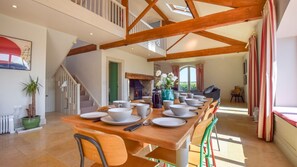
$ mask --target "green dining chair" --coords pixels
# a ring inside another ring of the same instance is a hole
[[[195,128],[194,133],[191,139],[191,144],[189,150],[189,166],[197,166],[202,167],[203,161],[204,158],[206,163],[206,164],[210,164],[211,151],[210,144],[212,130],[214,126],[218,120],[217,118],[213,119],[213,115],[211,114],[209,118],[205,120],[200,122]],[[176,151],[159,147],[150,153],[145,156],[147,157],[157,159],[164,162],[169,166],[173,166],[176,162]]]

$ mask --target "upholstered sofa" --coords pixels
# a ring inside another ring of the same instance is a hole
[[[213,98],[215,102],[217,100],[221,101],[220,100],[220,89],[216,87],[213,85],[212,85],[207,88],[203,90],[205,91],[201,92],[197,91],[198,90],[190,91],[194,94],[201,95],[203,95],[208,98]]]

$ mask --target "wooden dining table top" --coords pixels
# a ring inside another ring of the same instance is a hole
[[[167,149],[174,150],[179,149],[184,142],[188,135],[190,135],[194,129],[195,126],[199,121],[202,117],[204,112],[212,102],[212,98],[208,98],[207,100],[201,108],[201,109],[194,111],[198,113],[197,116],[187,119],[187,123],[183,126],[171,128],[161,127],[157,125],[142,126],[136,130],[131,132],[122,130],[125,128],[132,125],[116,126],[107,124],[101,121],[97,122],[93,122],[92,120],[83,119],[78,115],[74,115],[62,117],[62,120],[67,123],[70,123],[76,126],[88,128],[101,131],[106,133],[115,134],[127,139],[151,144],[159,146]],[[165,110],[163,108],[157,109],[153,107],[153,112],[149,115],[149,119],[152,119],[162,117],[166,117],[161,113]],[[132,114],[137,114],[135,106]],[[142,119],[138,122],[143,121]]]

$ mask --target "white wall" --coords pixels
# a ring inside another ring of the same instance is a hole
[[[76,37],[65,33],[50,29],[47,29],[47,43],[46,50],[47,54],[46,59],[46,106],[46,112],[50,112],[55,111],[55,84],[54,75],[56,71],[63,61],[67,55],[73,44],[76,39]]]
[[[128,92],[129,87],[128,82],[128,80],[124,78],[125,72],[136,73],[140,74],[153,75],[153,71],[154,67],[152,62],[148,62],[145,58],[138,56],[132,54],[121,50],[119,49],[110,49],[108,50],[102,50],[102,55],[101,57],[102,59],[101,63],[102,69],[101,94],[102,98],[103,96],[101,103],[105,105],[108,103],[107,97],[108,93],[108,66],[107,66],[109,61],[112,61],[121,63],[123,69],[122,74],[122,92],[121,92],[123,100],[127,100],[129,95]]]
[[[276,102],[276,106],[297,106],[297,78],[296,74],[297,68],[297,37],[291,37],[289,38],[283,38],[277,39],[277,79]]]
[[[119,49],[110,49],[108,50],[100,50],[73,56],[67,58],[65,62],[66,67],[70,72],[77,75],[91,92],[94,97],[99,103],[99,105],[106,105],[108,102],[107,98],[108,94],[108,62],[110,61],[119,62],[123,68],[123,70],[121,73],[123,79],[119,82],[123,83],[120,85],[122,89],[121,95],[122,99],[128,99],[128,80],[124,78],[125,72],[137,73],[142,74],[153,75],[153,63],[149,63],[145,58],[128,53]]]
[[[230,94],[232,89],[233,91],[234,87],[234,86],[238,86],[243,87],[243,57],[241,56],[237,57],[236,56],[232,57],[228,57],[215,59],[206,60],[205,62],[204,68],[204,74],[205,78],[204,85],[205,88],[211,85],[215,85],[217,87],[221,89],[221,99],[224,100],[230,100]]]
[[[76,41],[76,37],[65,33],[50,29],[48,29],[47,32],[47,49],[46,66],[47,64],[46,71],[46,77],[49,78],[53,77],[56,71],[63,61],[72,47],[74,42]]]
[[[223,57],[212,57],[206,58],[202,61],[200,61],[200,63],[204,63],[204,88],[205,88],[211,85],[214,85],[221,89],[221,99],[226,100],[230,100],[231,96],[230,95],[231,90],[236,86],[244,87],[243,82],[243,64],[244,58],[241,56],[227,56]],[[161,65],[161,71],[166,73],[171,72],[171,64],[162,62],[164,63],[157,63]],[[179,63],[178,65],[181,67],[185,65],[194,65],[198,63],[199,62],[192,62],[188,63]]]
[[[37,96],[37,106],[36,110],[37,114],[41,115],[42,123],[45,123],[45,84],[46,72],[45,74],[46,66],[46,38],[47,32],[46,28],[31,24],[32,23],[25,22],[9,17],[0,14],[0,34],[14,37],[28,40],[32,41],[32,52],[31,71],[10,70],[0,69],[1,82],[0,83],[0,115],[9,114],[15,114],[16,118],[20,118],[26,115],[25,110],[30,102],[31,104],[31,98],[27,96],[22,91],[22,82],[27,82],[29,79],[29,74],[34,78],[39,77],[40,84],[44,86],[40,90],[40,92]]]
[[[99,51],[93,51],[91,52],[85,53],[72,56],[66,58],[65,63],[66,67],[71,74],[74,74],[78,76],[78,77],[83,83],[90,92],[90,93],[95,99],[99,104],[101,100],[100,90],[101,80],[101,52]]]

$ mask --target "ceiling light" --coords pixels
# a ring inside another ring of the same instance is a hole
[[[12,5],[12,7],[16,9],[17,7],[17,5]]]
[[[130,48],[133,50],[135,48]]]
[[[90,35],[92,36],[93,34],[91,31]]]

